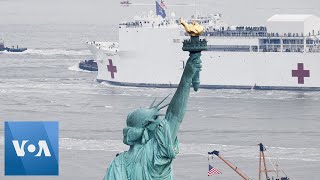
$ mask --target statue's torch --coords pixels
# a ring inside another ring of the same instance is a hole
[[[199,36],[203,33],[204,29],[204,28],[194,21],[192,24],[188,24],[184,21],[181,18],[180,20],[181,24],[185,27],[186,31],[191,37],[190,39],[186,40],[184,40],[182,50],[185,51],[189,51],[190,53],[189,55],[191,59],[196,58],[198,58],[198,61],[200,61],[200,56],[195,55],[197,54],[200,54],[201,56],[201,51],[206,50],[207,50],[207,41],[204,39],[200,39]],[[194,76],[192,80],[192,85],[194,89],[194,91],[198,91],[200,83],[200,74],[198,70]]]

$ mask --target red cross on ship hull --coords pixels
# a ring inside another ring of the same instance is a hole
[[[298,84],[304,84],[304,78],[306,77],[310,77],[310,70],[304,70],[304,64],[302,63],[298,63],[297,68],[299,69],[295,70],[292,70],[292,77],[298,77]]]
[[[109,65],[107,65],[107,68],[111,75],[111,78],[114,79],[114,73],[117,73],[117,67],[113,65],[112,59],[108,59],[109,63]]]

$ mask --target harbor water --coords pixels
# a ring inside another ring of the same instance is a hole
[[[125,126],[127,114],[137,108],[149,106],[155,97],[160,98],[174,92],[174,89],[139,88],[113,86],[95,81],[96,72],[81,71],[77,66],[80,60],[94,58],[85,45],[87,40],[106,41],[117,41],[118,28],[115,20],[109,21],[95,20],[90,23],[89,18],[72,24],[67,20],[59,19],[50,23],[44,23],[45,20],[37,18],[36,22],[23,21],[19,22],[15,17],[23,14],[13,15],[1,8],[10,5],[11,1],[2,1],[0,5],[1,18],[0,23],[0,34],[8,45],[20,45],[29,49],[25,52],[19,53],[0,52],[0,164],[4,165],[4,150],[3,129],[4,121],[59,121],[60,133],[59,142],[60,152],[58,177],[23,177],[23,179],[102,179],[105,174],[107,167],[116,154],[129,148],[122,143],[122,130]],[[258,179],[259,148],[258,143],[263,142],[271,159],[279,161],[280,168],[284,170],[290,179],[297,180],[318,180],[320,176],[320,101],[320,92],[274,91],[234,90],[208,90],[200,89],[198,93],[192,92],[186,115],[178,135],[180,143],[180,153],[176,158],[173,165],[175,179],[192,179],[202,180],[206,179],[231,180],[242,178],[215,156],[210,162],[215,167],[223,173],[212,177],[207,177],[208,165],[207,151],[219,150],[222,155],[253,179]],[[245,12],[245,20],[240,23],[263,23],[266,19],[259,19],[280,11],[301,13],[306,11],[315,12],[320,9],[313,9],[315,1],[302,7],[297,3],[293,3],[291,8],[286,8],[285,4],[263,7],[256,5],[255,12],[259,16],[252,20]],[[229,21],[235,21],[231,17],[236,15],[238,11],[233,6],[234,14],[226,7],[231,6],[232,2],[226,1],[212,4],[212,12],[226,10]],[[125,16],[132,17],[138,8],[147,9],[144,5],[132,9],[116,7],[123,11]],[[4,177],[4,167],[0,165],[0,179],[21,179],[16,177]],[[12,19],[14,23],[3,20],[5,16]],[[80,1],[84,9],[85,5],[86,1]],[[202,3],[211,4],[208,0]],[[88,12],[91,18],[96,17]],[[35,16],[32,12],[25,12]]]

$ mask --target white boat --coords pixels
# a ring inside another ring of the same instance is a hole
[[[314,15],[282,14],[277,14],[269,18],[265,25],[255,27],[249,26],[229,26],[224,23],[220,14],[194,17],[188,21],[195,20],[205,26],[205,32],[201,38],[205,38],[208,42],[208,50],[203,52],[201,57],[203,66],[200,76],[200,87],[218,89],[250,89],[273,90],[320,90],[320,18]],[[189,38],[176,17],[165,18],[164,10],[156,15],[151,12],[147,15],[135,17],[133,21],[127,21],[119,24],[119,42],[87,42],[89,48],[96,58],[99,70],[97,77],[98,82],[107,82],[113,85],[145,87],[176,87],[183,71],[189,53],[182,51],[182,41]]]
[[[123,5],[128,5],[133,4],[128,0],[123,0],[125,1],[121,1],[120,4]]]

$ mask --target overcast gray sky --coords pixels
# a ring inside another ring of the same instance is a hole
[[[126,7],[120,7],[119,0],[0,0],[0,24],[87,24],[117,24],[120,20],[132,18],[135,15],[145,11],[154,10],[153,6],[142,4],[151,4],[155,0],[131,0],[132,2],[141,5]],[[276,13],[289,13],[312,14],[320,16],[320,0],[270,0],[266,1],[258,0],[175,0],[166,0],[168,10],[174,10],[178,16],[185,17],[191,15],[194,11],[194,7],[190,5],[198,1],[198,8],[200,12],[207,13],[222,13],[227,24],[259,24],[264,23],[267,18]],[[190,4],[184,7],[170,6],[170,4],[182,4]]]
[[[54,23],[59,24],[104,24],[109,22],[111,23],[120,21],[117,19],[119,10],[119,1],[113,0],[0,0],[0,24],[50,24]]]

